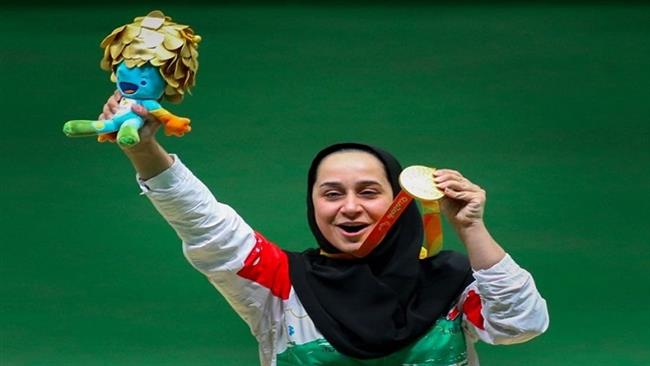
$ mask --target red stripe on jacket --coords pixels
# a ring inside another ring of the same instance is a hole
[[[284,300],[288,299],[291,288],[287,254],[277,246],[269,241],[259,233],[255,232],[256,240],[255,245],[247,257],[244,262],[244,266],[237,274],[242,277],[257,283],[270,290],[272,294]]]
[[[473,290],[470,290],[467,295],[467,296],[463,305],[463,312],[465,313],[466,317],[473,325],[482,330],[484,330],[484,319],[481,313],[482,307],[480,296]]]

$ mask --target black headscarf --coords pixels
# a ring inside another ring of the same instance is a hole
[[[318,228],[315,220],[312,192],[319,164],[328,155],[343,150],[358,150],[370,153],[382,162],[395,196],[400,191],[398,177],[402,169],[399,163],[393,156],[382,150],[371,146],[354,143],[343,143],[330,146],[319,152],[313,160],[308,176],[307,204],[309,225],[321,249],[310,249],[300,253],[288,252],[291,280],[298,297],[317,328],[337,351],[354,358],[366,359],[386,356],[410,344],[426,333],[441,316],[445,315],[466,286],[473,280],[469,263],[466,257],[456,252],[444,251],[433,257],[423,260],[418,259],[423,237],[423,228],[420,214],[415,202],[411,203],[378,246],[366,257],[352,260],[332,258],[321,254],[320,250],[330,253],[340,253],[335,247],[327,241]]]

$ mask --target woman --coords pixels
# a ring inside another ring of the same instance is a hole
[[[361,244],[390,205],[399,188],[397,179],[402,167],[391,155],[374,147],[355,143],[333,145],[321,151],[314,159],[308,175],[308,220],[319,247],[302,253],[285,252],[249,227],[233,209],[217,201],[206,187],[174,156],[168,154],[153,138],[160,124],[151,118],[143,108],[134,105],[133,110],[149,121],[140,131],[141,143],[124,150],[136,169],[141,187],[161,214],[173,227],[183,242],[184,253],[192,265],[206,276],[250,327],[259,344],[260,362],[267,365],[478,365],[473,345],[478,339],[495,345],[524,342],[546,330],[548,323],[546,304],[537,291],[529,273],[519,267],[492,238],[483,224],[485,192],[454,170],[436,170],[435,182],[445,195],[441,209],[466,247],[468,256],[446,251],[425,260],[418,260],[423,231],[416,204],[411,204],[378,246],[364,258],[349,257]],[[100,118],[110,117],[117,107],[118,95],[109,99]]]

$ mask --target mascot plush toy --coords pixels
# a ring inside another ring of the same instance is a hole
[[[131,111],[131,105],[138,104],[143,106],[164,125],[164,130],[167,135],[181,136],[191,130],[189,119],[175,116],[160,105],[159,101],[163,98],[173,103],[179,103],[195,84],[195,76],[198,69],[198,56],[197,47],[201,39],[190,27],[173,22],[160,11],[152,11],[147,16],[135,18],[134,22],[117,28],[100,43],[105,52],[100,65],[103,70],[111,71],[111,81],[115,82],[122,96],[119,111],[109,120],[72,120],[64,123],[63,132],[69,137],[98,136],[98,141],[117,141],[121,146],[128,147],[136,145],[139,141],[138,129],[144,124],[143,118]]]

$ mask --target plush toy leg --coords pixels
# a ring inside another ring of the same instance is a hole
[[[131,147],[139,143],[140,139],[138,134],[138,130],[143,124],[142,119],[138,118],[133,118],[124,122],[120,128],[117,134],[117,142],[122,146],[127,147]]]
[[[97,134],[96,121],[86,120],[72,120],[65,123],[63,129],[64,134],[70,137],[78,137],[95,135]]]
[[[117,138],[117,132],[110,132],[112,133],[101,134],[97,136],[97,140],[102,143],[107,141],[112,143],[116,142]]]
[[[106,133],[115,131],[118,128],[113,120],[72,120],[64,123],[63,132],[70,137],[79,137],[96,135],[102,133]]]

